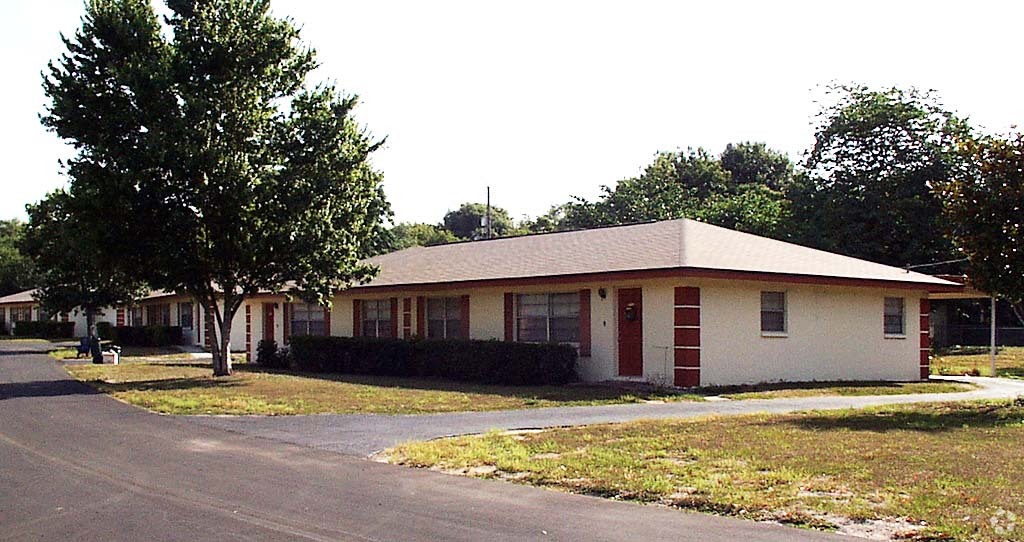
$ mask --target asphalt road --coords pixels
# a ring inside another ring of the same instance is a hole
[[[467,540],[533,540],[818,541],[850,539],[829,534],[581,496],[499,482],[473,479],[376,463],[359,458],[218,429],[183,418],[155,415],[113,400],[69,379],[59,365],[43,354],[17,353],[31,347],[0,344],[0,540]]]

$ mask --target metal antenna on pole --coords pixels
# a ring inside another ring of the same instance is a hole
[[[486,231],[487,239],[492,239],[491,214],[490,187],[488,185],[487,190],[487,196],[486,219],[486,224],[487,228]]]

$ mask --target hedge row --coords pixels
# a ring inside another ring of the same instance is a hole
[[[14,323],[14,327],[13,332],[15,336],[51,339],[74,337],[74,322],[38,321],[19,321]]]
[[[563,385],[575,379],[576,349],[568,344],[537,344],[489,341],[447,340],[424,340],[410,341],[391,339],[306,336],[295,336],[290,339],[290,364],[299,371],[399,376],[437,377],[449,379],[491,384],[522,385]]]
[[[183,344],[182,328],[178,326],[112,326],[107,322],[99,322],[97,326],[97,332],[102,339],[111,341],[122,346],[143,346],[158,347]]]

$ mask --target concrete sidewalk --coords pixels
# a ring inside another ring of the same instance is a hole
[[[975,377],[937,377],[976,384],[980,388],[971,392],[953,393],[850,397],[820,397],[761,400],[654,403],[545,408],[499,411],[419,415],[330,414],[297,416],[190,416],[189,420],[202,425],[247,435],[357,456],[366,456],[401,443],[496,430],[529,429],[633,421],[643,419],[692,418],[713,415],[733,415],[759,413],[785,413],[814,410],[831,410],[911,403],[1013,398],[1024,394],[1024,381]]]

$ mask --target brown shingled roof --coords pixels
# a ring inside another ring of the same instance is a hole
[[[370,284],[356,288],[424,285],[644,271],[695,270],[814,277],[920,285],[924,287],[958,287],[956,284],[927,275],[740,232],[687,219],[668,221],[422,247],[415,247],[371,258],[367,262],[380,266],[380,273]]]

